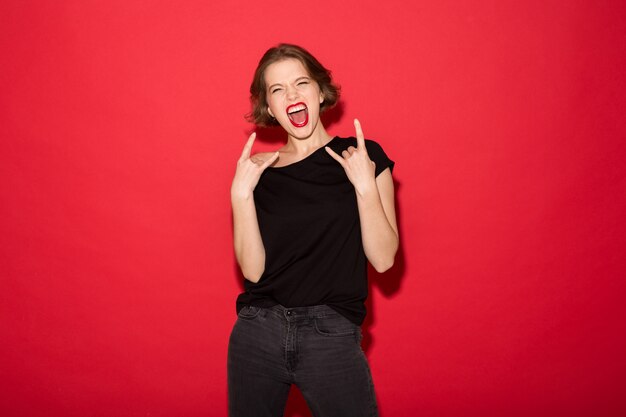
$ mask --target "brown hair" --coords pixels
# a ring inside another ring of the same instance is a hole
[[[323,95],[324,100],[320,107],[320,113],[333,106],[337,103],[340,93],[340,87],[332,83],[331,72],[327,69],[314,57],[310,53],[300,46],[289,44],[280,44],[277,46],[269,49],[260,60],[255,72],[253,80],[250,87],[250,98],[252,106],[252,111],[246,117],[247,120],[261,126],[267,126],[278,125],[277,121],[269,115],[267,108],[267,94],[264,73],[268,66],[279,61],[292,58],[300,61],[308,72],[312,79],[316,81]]]

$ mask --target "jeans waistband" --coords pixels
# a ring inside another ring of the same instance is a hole
[[[340,314],[327,305],[320,305],[288,308],[278,304],[267,309],[278,315],[293,319],[300,318],[322,318],[327,316]]]

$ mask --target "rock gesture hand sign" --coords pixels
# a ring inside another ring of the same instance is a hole
[[[375,174],[375,163],[369,158],[365,144],[365,141],[360,122],[355,118],[354,123],[356,133],[357,143],[357,147],[350,146],[339,155],[327,146],[325,148],[329,155],[335,159],[344,169],[348,178],[353,185],[358,194],[363,195],[368,191],[376,187]]]
[[[231,189],[231,194],[237,197],[246,199],[250,197],[259,180],[261,175],[265,169],[273,163],[279,157],[279,152],[275,152],[266,158],[262,158],[256,155],[250,158],[252,147],[257,133],[252,133],[249,138],[244,147],[241,155],[238,161],[236,170]]]

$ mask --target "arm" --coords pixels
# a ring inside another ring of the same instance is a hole
[[[349,179],[355,188],[358,206],[364,251],[369,261],[378,272],[384,272],[393,265],[399,242],[394,203],[394,186],[390,171],[388,168],[375,178],[375,163],[369,159],[362,130],[359,121],[355,119],[355,127],[357,135],[357,148],[351,147],[342,152],[342,156],[338,155],[328,147],[326,149],[329,154],[342,165]]]
[[[237,163],[237,168],[231,188],[231,201],[233,213],[233,236],[235,253],[237,261],[245,278],[253,282],[258,282],[264,270],[265,262],[265,252],[258,224],[253,196],[253,192],[263,171],[278,158],[278,151],[264,161],[249,157],[255,137],[255,133],[253,133],[244,147],[242,154]]]
[[[368,189],[362,193],[357,192],[357,198],[364,251],[369,261],[377,272],[383,272],[389,269],[393,265],[399,242],[394,203],[394,185],[390,170],[387,168],[376,178],[374,184]]]

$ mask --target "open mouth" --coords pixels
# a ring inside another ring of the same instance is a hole
[[[304,103],[301,102],[288,106],[286,110],[288,117],[291,123],[296,127],[301,127],[305,126],[308,122],[308,108]]]

